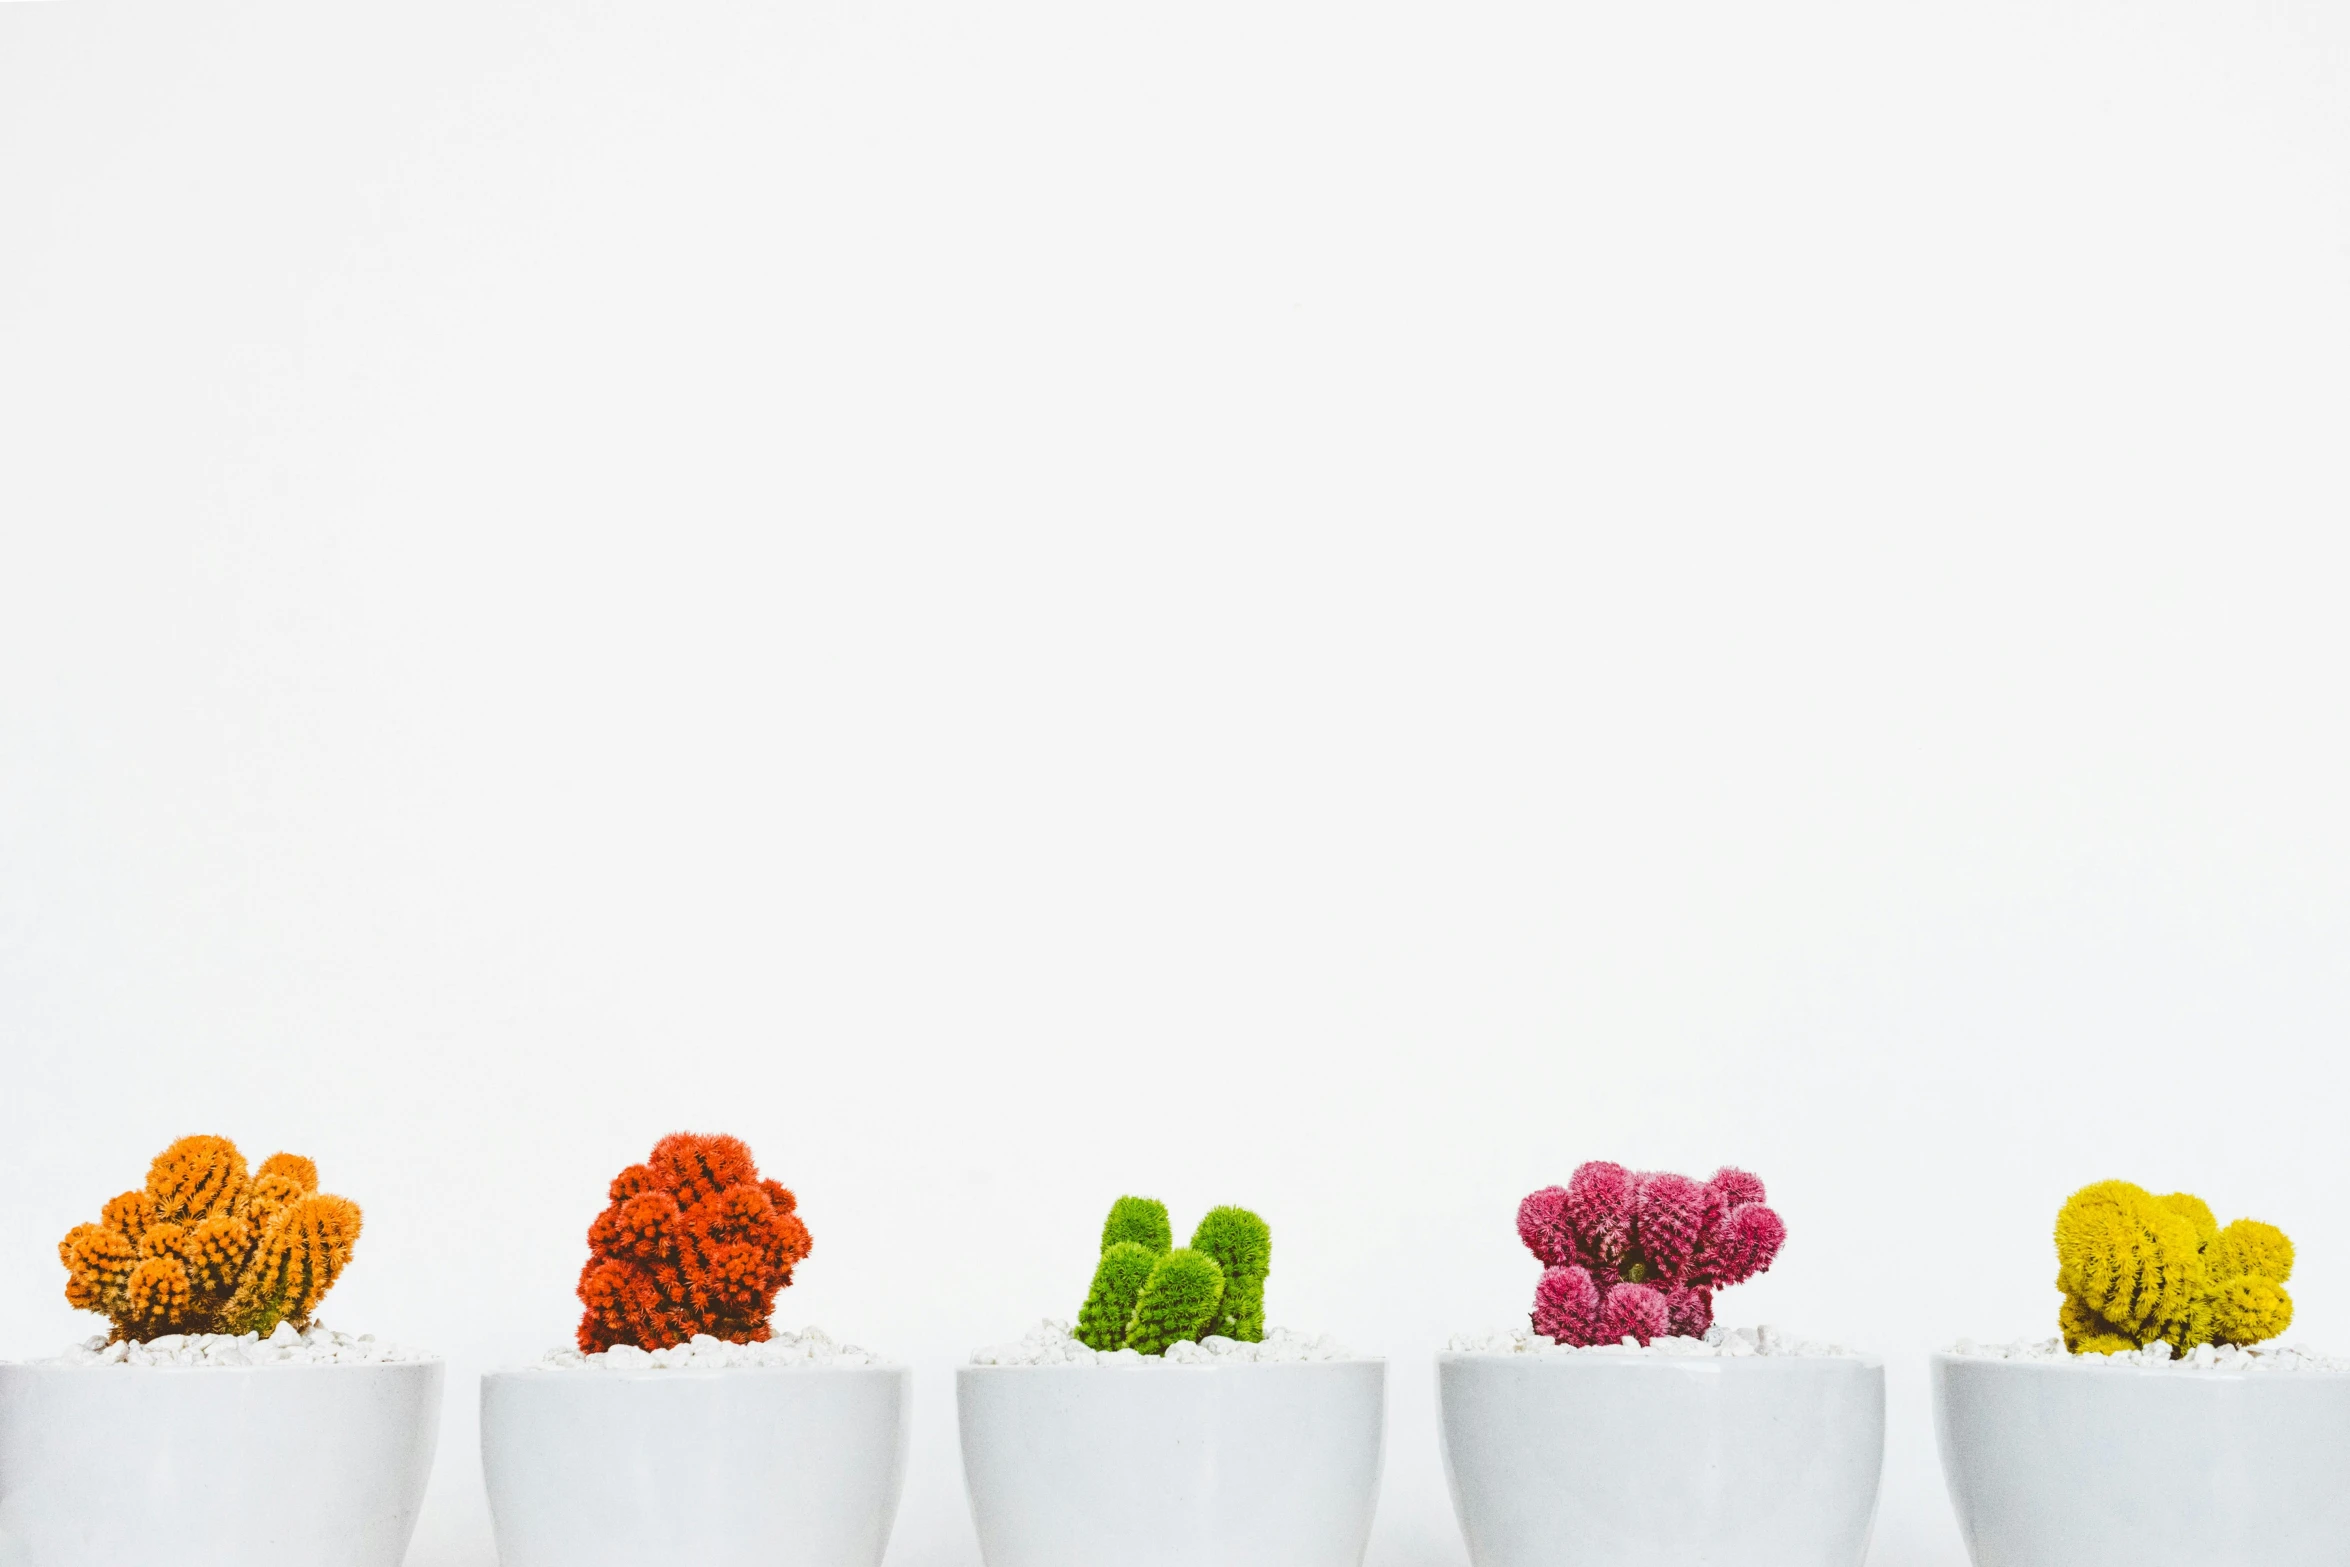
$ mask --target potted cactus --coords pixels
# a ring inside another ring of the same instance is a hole
[[[1747,1567],[1860,1567],[1872,1530],[1882,1456],[1884,1400],[1882,1363],[1761,1331],[1733,1331],[1714,1325],[1715,1294],[1771,1267],[1787,1233],[1755,1176],[1727,1168],[1705,1181],[1596,1161],[1577,1168],[1568,1184],[1531,1193],[1518,1208],[1519,1238],[1543,1265],[1527,1330],[1458,1337],[1438,1359],[1440,1432],[1447,1477],[1473,1567],[1579,1567],[1632,1560],[1663,1567],[1735,1562]]]
[[[1249,1209],[1219,1206],[1201,1219],[1186,1247],[1176,1247],[1167,1207],[1151,1198],[1120,1197],[1104,1223],[1090,1286],[1072,1327],[1050,1320],[1018,1345],[982,1350],[957,1375],[958,1412],[966,1484],[983,1558],[989,1567],[1052,1567],[1115,1562],[1137,1567],[1226,1567],[1235,1562],[1283,1563],[1287,1567],[1358,1567],[1366,1547],[1383,1461],[1385,1362],[1265,1325],[1265,1291],[1272,1255],[1269,1227]]]
[[[759,1173],[749,1148],[737,1138],[679,1133],[660,1139],[644,1162],[620,1171],[588,1232],[575,1347],[552,1351],[533,1367],[487,1374],[481,1384],[481,1456],[502,1567],[619,1567],[655,1561],[771,1564],[775,1567],[878,1567],[894,1522],[907,1451],[911,1371],[813,1331],[777,1334],[768,1319],[813,1242],[791,1191]]]
[[[2080,1189],[2061,1206],[2054,1228],[2058,1297],[2055,1337],[1986,1349],[1966,1342],[1932,1360],[1936,1431],[1947,1486],[1975,1567],[2150,1567],[2244,1561],[2268,1567],[2337,1567],[2350,1559],[2350,1500],[2339,1479],[2350,1458],[2350,1364],[2275,1343],[2291,1322],[2292,1242],[2275,1226],[2245,1218],[2222,1226],[2202,1199],[2108,1179]]]
[[[320,1190],[317,1166],[302,1156],[278,1152],[253,1169],[229,1139],[195,1135],[175,1142],[152,1161],[145,1184],[106,1203],[98,1221],[77,1226],[59,1244],[69,1303],[106,1318],[109,1331],[49,1360],[0,1364],[0,1558],[48,1567],[115,1567],[130,1562],[247,1562],[264,1541],[271,1558],[337,1567],[397,1567],[414,1528],[437,1439],[444,1369],[441,1361],[326,1329],[315,1313],[350,1261],[362,1226],[358,1205]]]

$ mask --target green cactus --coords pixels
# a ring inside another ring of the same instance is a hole
[[[1264,1335],[1264,1286],[1270,1267],[1270,1229],[1258,1215],[1243,1207],[1223,1206],[1212,1209],[1201,1221],[1192,1238],[1191,1248],[1216,1260],[1224,1280],[1222,1297],[1209,1332],[1244,1342],[1261,1342]]]
[[[1075,1334],[1079,1341],[1098,1351],[1110,1351],[1122,1347],[1139,1298],[1161,1254],[1135,1241],[1116,1241],[1104,1250],[1089,1294],[1081,1310]]]
[[[1224,1274],[1214,1259],[1199,1251],[1186,1248],[1173,1250],[1157,1259],[1138,1299],[1124,1345],[1145,1355],[1162,1355],[1174,1343],[1202,1338],[1215,1318],[1225,1285]]]
[[[1218,1207],[1203,1218],[1188,1249],[1172,1249],[1173,1233],[1165,1205],[1151,1199],[1123,1195],[1115,1202],[1103,1227],[1100,1259],[1074,1333],[1079,1341],[1100,1352],[1127,1348],[1158,1356],[1174,1343],[1216,1335],[1261,1342],[1264,1330],[1263,1291],[1270,1264],[1270,1231],[1262,1219],[1244,1208]]]
[[[1173,1245],[1172,1229],[1166,1205],[1153,1199],[1122,1195],[1114,1204],[1103,1227],[1101,1246],[1105,1255],[1114,1245],[1124,1242],[1139,1244],[1155,1255],[1164,1255]]]

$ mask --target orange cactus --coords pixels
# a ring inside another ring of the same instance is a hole
[[[286,1205],[253,1253],[226,1314],[240,1321],[273,1311],[299,1324],[305,1323],[347,1263],[360,1230],[360,1210],[350,1200],[327,1194],[309,1193]]]
[[[243,1157],[229,1139],[194,1135],[175,1142],[151,1163],[146,1192],[154,1200],[157,1217],[168,1220],[199,1219],[235,1210],[249,1179]]]
[[[115,1337],[143,1338],[188,1331],[193,1312],[189,1281],[181,1263],[174,1257],[150,1257],[133,1270],[126,1293],[127,1328],[122,1317],[115,1318]]]
[[[60,1244],[60,1256],[68,1271],[67,1299],[74,1308],[115,1315],[126,1297],[129,1279],[141,1260],[138,1241],[118,1227],[102,1224],[83,1224],[70,1231]]]
[[[346,1199],[316,1192],[317,1169],[309,1159],[280,1152],[250,1175],[241,1154],[228,1139],[198,1135],[176,1141],[152,1162],[145,1190],[124,1193],[105,1204],[100,1223],[77,1226],[59,1243],[69,1304],[108,1316],[114,1339],[145,1339],[168,1333],[269,1333],[282,1319],[302,1328],[348,1261],[362,1223],[359,1208]]]
[[[768,1320],[775,1300],[813,1244],[789,1189],[759,1176],[748,1147],[736,1138],[678,1133],[661,1139],[646,1162],[622,1170],[609,1187],[610,1203],[589,1228],[590,1253],[577,1292],[586,1309],[576,1337],[583,1352],[596,1353],[624,1343],[651,1350],[672,1347],[703,1333],[736,1343],[763,1342],[771,1336]]]

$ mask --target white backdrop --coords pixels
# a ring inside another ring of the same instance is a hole
[[[799,1],[766,7],[457,0],[368,8],[165,1],[0,7],[0,1330],[0,1355],[40,1354],[90,1329],[63,1305],[53,1242],[186,1131],[311,1153],[368,1224],[327,1320],[444,1350],[452,1394],[417,1567],[487,1567],[471,1374],[561,1341],[601,1185],[669,1129],[735,1130],[801,1198],[816,1250],[777,1313],[912,1359],[920,1424],[893,1565],[974,1564],[952,1438],[950,1365],[1079,1302],[1102,1209],[1120,1191],[1258,1206],[1276,1229],[1272,1318],[1391,1356],[1391,1448],[1373,1567],[1461,1564],[1432,1430],[1431,1353],[1448,1332],[1520,1320],[1537,1270],[1512,1235],[1515,1199],[1588,1158],[1763,1174],[1793,1238],[1722,1315],[1883,1350],[1895,1392],[1876,1564],[1960,1563],[1931,1448],[1921,1356],[1948,1339],[2051,1332],[2049,1220],[2072,1187],[2116,1173],[2282,1223],[2301,1244],[2299,1336],[2350,1351],[2342,1044],[2350,1016],[2350,798],[2342,542],[2350,468],[2350,11],[2291,0],[1537,0]]]

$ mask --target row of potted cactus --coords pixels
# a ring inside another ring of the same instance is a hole
[[[0,1561],[23,1567],[287,1560],[341,1567],[395,1567],[405,1553],[433,1458],[444,1366],[325,1333],[314,1320],[361,1235],[359,1207],[322,1191],[312,1162],[281,1152],[252,1170],[227,1139],[198,1136],[164,1150],[146,1179],[60,1242],[69,1302],[107,1318],[107,1337],[60,1361],[0,1365]],[[1859,1567],[1873,1526],[1885,1424],[1883,1363],[1840,1351],[1802,1352],[1714,1327],[1715,1294],[1771,1267],[1787,1235],[1756,1177],[1728,1168],[1703,1181],[1594,1161],[1519,1205],[1518,1235],[1540,1265],[1527,1332],[1437,1356],[1446,1475],[1474,1567],[1618,1562]],[[813,1245],[794,1198],[732,1137],[676,1134],[613,1180],[576,1287],[583,1313],[567,1364],[485,1375],[479,1396],[484,1476],[504,1567],[586,1567],[657,1560],[877,1567],[893,1524],[907,1451],[911,1371],[857,1354],[811,1368],[769,1325],[775,1301]],[[2350,1372],[2182,1371],[2160,1361],[2271,1341],[2290,1321],[2291,1242],[2257,1220],[2221,1225],[2200,1200],[2107,1180],[2073,1194],[2055,1224],[2063,1353],[1934,1357],[1935,1419],[1951,1496],[1976,1567],[2087,1567],[2253,1560],[2275,1567],[2350,1561]],[[966,1489],[988,1566],[1360,1567],[1383,1464],[1385,1365],[1266,1330],[1271,1230],[1247,1208],[1213,1208],[1180,1248],[1163,1204],[1124,1196],[1111,1207],[1076,1324],[957,1372]]]

